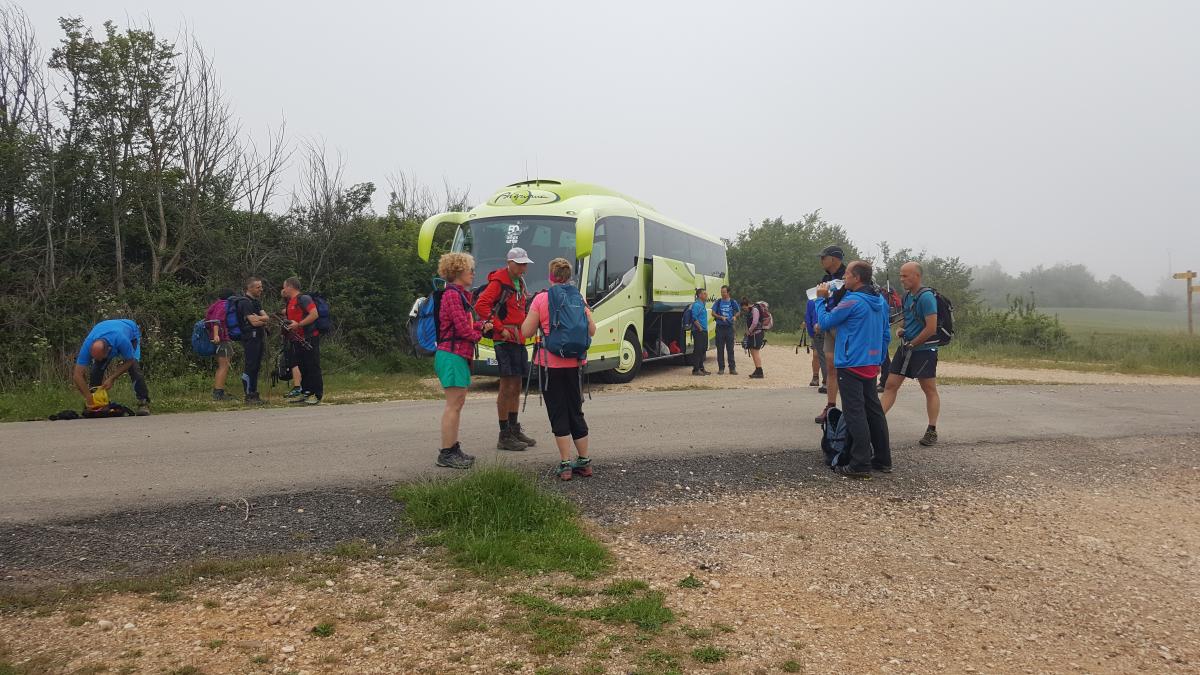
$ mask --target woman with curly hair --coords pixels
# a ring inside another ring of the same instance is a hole
[[[481,339],[483,332],[492,330],[491,321],[477,321],[472,312],[472,298],[469,290],[474,278],[474,259],[466,253],[448,253],[441,256],[438,265],[438,275],[447,282],[441,297],[437,320],[438,343],[434,361],[435,370],[446,395],[446,404],[441,421],[441,448],[436,462],[438,466],[460,469],[471,468],[475,458],[463,452],[458,438],[461,414],[470,380],[470,362],[473,357],[476,343]]]

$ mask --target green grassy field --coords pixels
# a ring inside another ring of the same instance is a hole
[[[1159,332],[1187,332],[1187,316],[1185,311],[1172,312],[1122,309],[1066,308],[1038,308],[1042,313],[1058,317],[1061,324],[1075,337],[1084,337],[1096,333]]]

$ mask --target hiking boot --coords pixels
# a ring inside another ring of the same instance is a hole
[[[322,399],[310,394],[301,399],[300,398],[300,402],[306,405],[318,405],[321,403]]]
[[[725,373],[725,369],[720,367],[717,374],[720,375],[724,375]]]
[[[826,385],[823,384],[819,386],[817,390],[819,394],[826,394],[828,393],[828,389]]]
[[[821,386],[821,384],[818,376],[813,376],[809,384],[810,387],[817,387]]]
[[[532,447],[536,446],[536,440],[528,436],[523,433],[521,425],[518,423],[514,425],[510,425],[510,430],[513,436],[519,441],[528,447]]]
[[[227,397],[225,391],[222,389],[213,389],[212,394],[212,401],[221,401],[226,400]]]
[[[762,379],[765,377],[762,368],[756,368],[754,372],[749,375],[749,378],[754,379]]]
[[[834,406],[827,403],[822,412],[814,420],[816,424],[823,424],[827,421],[828,411]]]
[[[500,430],[497,445],[497,450],[514,451],[522,451],[526,450],[528,446],[512,434],[512,428]]]
[[[699,370],[695,370],[690,373],[694,376],[706,376],[710,374],[706,371]]]
[[[919,444],[927,447],[936,445],[938,441],[938,435],[936,430],[928,427],[923,437],[919,440]]]
[[[292,388],[291,390],[284,395],[284,399],[293,399],[303,397],[304,395],[302,388],[297,386]]]
[[[593,475],[590,458],[582,457],[578,457],[572,464],[572,470],[575,475],[586,478]]]
[[[139,401],[135,413],[136,416],[150,416],[150,405],[149,401]]]
[[[847,478],[857,480],[871,480],[871,474],[869,470],[854,469],[847,465],[833,467],[833,471],[838,475]]]
[[[440,450],[436,464],[438,466],[456,469],[468,469],[474,464],[474,458],[463,454],[458,443],[456,443],[454,447]]]
[[[254,392],[252,393],[246,393],[243,403],[246,405],[250,405],[257,406],[265,405],[265,402],[260,399],[260,393]]]
[[[732,375],[736,376],[738,374],[737,373],[736,369],[732,368],[731,368],[729,372],[730,375]]]
[[[891,465],[878,465],[872,464],[872,470],[882,473],[889,474],[893,472],[893,469]]]
[[[558,478],[563,481],[568,481],[572,480],[574,472],[572,462],[568,461],[561,461],[558,466],[557,471]]]

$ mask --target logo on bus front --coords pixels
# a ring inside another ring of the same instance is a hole
[[[549,204],[559,200],[559,195],[549,191],[537,189],[517,189],[502,192],[497,194],[490,200],[489,204],[497,206],[516,206]]]

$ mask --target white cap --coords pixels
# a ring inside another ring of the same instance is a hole
[[[507,260],[521,264],[526,264],[534,262],[529,258],[525,249],[518,247],[514,247],[507,253]]]

